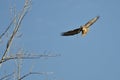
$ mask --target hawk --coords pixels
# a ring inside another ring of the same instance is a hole
[[[85,36],[89,30],[89,27],[99,19],[99,16],[96,17],[87,22],[85,25],[81,26],[79,27],[81,28],[79,28],[65,32],[64,32],[60,35],[65,36],[71,36],[79,33],[82,32],[82,36]]]

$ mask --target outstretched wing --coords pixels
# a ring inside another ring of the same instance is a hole
[[[88,28],[99,19],[99,16],[96,17],[87,22],[84,26],[84,27]]]
[[[80,33],[81,30],[82,32],[82,27],[79,28],[65,32],[64,32],[60,35],[65,36],[70,36]]]

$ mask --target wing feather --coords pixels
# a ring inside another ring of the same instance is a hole
[[[80,33],[80,31],[83,29],[81,27],[79,28],[65,32],[64,32],[60,35],[65,36],[69,36],[74,35]]]
[[[99,16],[96,17],[87,22],[84,26],[84,27],[88,28],[93,24],[99,19]]]

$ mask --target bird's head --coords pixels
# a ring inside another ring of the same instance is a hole
[[[89,28],[83,27],[82,28],[82,36],[85,36],[89,30]]]

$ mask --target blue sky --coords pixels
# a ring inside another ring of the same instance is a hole
[[[17,38],[13,44],[13,46],[16,46],[16,49],[13,47],[10,49],[14,51],[20,49],[18,48],[23,48],[25,52],[32,53],[37,53],[41,54],[45,52],[50,54],[52,53],[61,54],[61,56],[60,57],[45,59],[39,59],[31,61],[28,61],[28,62],[23,70],[27,72],[28,71],[29,71],[28,67],[31,66],[31,62],[35,65],[33,69],[33,71],[53,71],[55,74],[47,76],[52,80],[120,80],[120,46],[120,36],[119,38],[120,30],[120,23],[119,25],[120,17],[120,11],[119,9],[120,5],[120,1],[118,0],[32,0],[32,6],[28,13],[25,17],[20,29],[19,34],[23,34],[21,38]],[[18,0],[2,0],[0,4],[0,11],[1,9],[0,18],[0,34],[4,28],[9,24],[11,17],[10,10],[9,10],[11,5],[12,5],[16,6],[18,11],[21,10],[22,7],[24,3],[24,0],[16,1]],[[99,20],[94,24],[90,27],[90,31],[88,33],[85,37],[83,37],[79,34],[74,36],[65,37],[59,35],[65,31],[71,30],[77,28],[82,25],[83,25],[88,21],[96,16],[100,16]],[[43,76],[38,76],[34,75],[26,78],[25,80],[32,80],[36,78],[36,80],[43,78]]]

